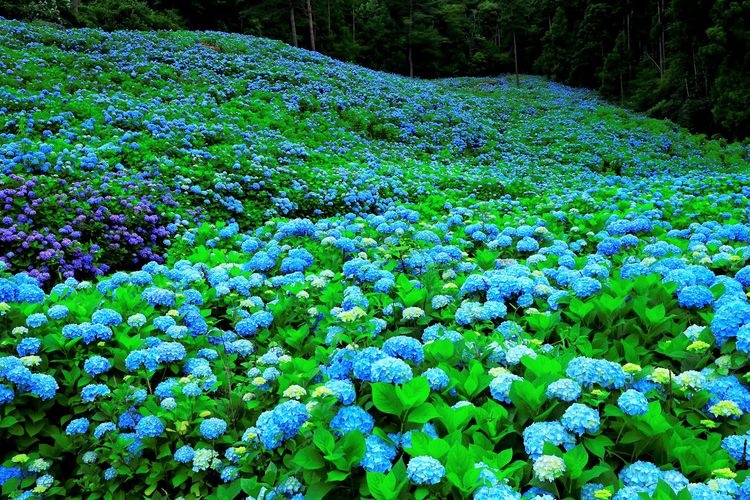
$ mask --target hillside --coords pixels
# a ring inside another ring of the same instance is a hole
[[[502,194],[558,192],[580,184],[606,187],[613,172],[625,176],[623,182],[646,177],[653,189],[673,185],[672,176],[706,171],[747,174],[748,148],[728,146],[686,133],[665,122],[648,119],[599,102],[594,95],[527,76],[519,89],[505,78],[420,81],[370,71],[267,40],[220,33],[63,31],[50,27],[2,21],[0,39],[5,55],[0,80],[3,113],[1,163],[5,196],[15,198],[0,226],[7,248],[1,258],[15,270],[40,270],[42,275],[87,277],[112,269],[131,269],[164,254],[165,242],[179,230],[180,221],[233,219],[248,229],[273,216],[342,215],[346,213],[382,212],[396,203],[436,199],[492,201]],[[59,212],[59,203],[85,205],[85,213]],[[58,249],[70,232],[83,234],[71,244]],[[31,205],[38,215],[27,217],[25,205]]]
[[[423,81],[374,72],[268,40],[213,32],[113,32],[72,30],[0,20],[0,354],[0,486],[7,497],[166,498],[586,498],[748,498],[747,452],[750,426],[750,148],[705,138],[601,102],[595,95],[536,78],[469,78]]]

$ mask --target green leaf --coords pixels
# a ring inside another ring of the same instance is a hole
[[[332,433],[326,429],[322,427],[318,427],[315,431],[313,437],[313,442],[318,449],[327,454],[332,453],[335,447],[335,439]]]
[[[429,421],[433,418],[437,416],[437,412],[432,404],[428,403],[424,403],[409,411],[407,417],[407,422],[421,424],[425,423]]]
[[[6,428],[13,427],[19,421],[14,417],[9,415],[0,420],[0,428]]]
[[[580,476],[588,462],[588,454],[582,445],[578,445],[564,454],[563,458],[566,466],[568,476],[572,479],[576,479]]]
[[[315,470],[325,467],[326,463],[318,450],[312,446],[308,446],[298,450],[295,454],[292,462],[304,470]]]
[[[402,387],[396,387],[395,390],[398,398],[405,409],[410,409],[420,405],[428,399],[430,392],[430,388],[429,383],[425,377],[416,377],[408,382]]]
[[[265,473],[263,477],[263,483],[274,484],[275,485],[278,473],[278,469],[273,462],[269,462]]]
[[[312,498],[321,499],[328,493],[336,487],[335,480],[330,480],[328,481],[320,481],[310,484],[307,489],[305,497],[308,498]],[[333,473],[338,471],[332,471]]]
[[[572,317],[578,322],[585,318],[589,313],[593,311],[595,306],[591,303],[583,301],[577,298],[572,298],[567,312],[565,313]]]
[[[396,483],[396,478],[392,475],[387,475],[379,473],[367,472],[366,477],[367,484],[371,494],[376,500],[384,500],[392,498],[393,493]]]
[[[372,386],[372,397],[374,406],[381,412],[394,415],[401,415],[404,410],[403,404],[396,392],[396,389],[393,385],[385,383],[374,383]]]
[[[608,473],[612,473],[611,468],[603,465],[596,465],[590,469],[583,471],[580,475],[578,479],[579,484],[583,484],[595,480],[604,474]]]
[[[605,435],[600,435],[593,438],[584,438],[584,446],[596,456],[600,458],[604,458],[607,448],[613,446],[615,443]]]
[[[650,326],[654,326],[658,324],[665,318],[666,312],[665,306],[663,304],[659,304],[654,307],[646,309],[645,314],[646,317]]]
[[[360,432],[355,430],[346,434],[339,444],[346,462],[346,467],[339,467],[340,469],[348,471],[354,466],[359,464],[364,456],[366,451],[366,444],[364,436]]]
[[[218,488],[217,493],[218,498],[235,498],[239,496],[241,492],[241,487],[240,482],[236,480],[228,484],[222,485]],[[154,485],[154,490],[155,490],[157,485]]]
[[[349,477],[349,472],[343,471],[334,470],[328,472],[327,477],[327,481],[335,482],[339,482],[344,480]]]

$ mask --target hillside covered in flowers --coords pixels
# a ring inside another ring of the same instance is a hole
[[[594,94],[535,77],[416,80],[367,70],[269,40],[214,32],[149,32],[72,30],[0,19],[0,485],[7,498],[330,498],[627,499],[646,498],[749,499],[750,449],[750,146],[708,138],[604,103]]]

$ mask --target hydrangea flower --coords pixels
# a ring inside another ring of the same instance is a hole
[[[492,397],[497,400],[504,403],[511,403],[509,394],[514,381],[520,381],[524,379],[511,373],[501,373],[492,380],[489,386]]]
[[[573,403],[563,414],[561,421],[565,429],[580,436],[587,432],[592,433],[598,431],[600,424],[600,419],[598,411],[583,404],[577,403]]]
[[[48,317],[41,313],[35,313],[28,316],[26,320],[26,325],[30,328],[38,328],[48,322]]]
[[[87,359],[84,363],[84,371],[93,378],[101,374],[105,373],[110,370],[111,366],[110,362],[105,358],[101,356],[96,355]]]
[[[422,346],[419,340],[406,336],[401,335],[389,338],[383,343],[382,350],[387,355],[406,360],[411,361],[416,364],[420,364],[424,359],[424,354]]]
[[[538,422],[530,425],[523,431],[523,439],[526,452],[532,459],[536,459],[543,454],[544,443],[549,443],[556,446],[562,446],[567,450],[573,448],[575,444],[574,436],[567,431],[560,422]]]
[[[82,389],[81,396],[83,402],[86,403],[93,401],[99,397],[104,396],[110,394],[110,388],[103,384],[89,384]]]
[[[644,492],[653,493],[661,476],[661,470],[652,463],[643,461],[637,461],[632,464],[627,466],[619,473],[619,477],[625,486],[635,487]]]
[[[371,433],[374,426],[374,420],[372,416],[360,407],[356,406],[346,406],[339,409],[337,413],[331,421],[330,426],[337,435],[343,435],[355,430],[357,430],[366,435]]]
[[[396,384],[403,384],[412,379],[413,374],[410,366],[400,359],[393,357],[387,356],[373,363],[370,370],[370,380],[374,382],[384,382]]]
[[[138,437],[142,439],[144,438],[157,437],[163,433],[165,429],[164,425],[158,417],[151,415],[141,418],[135,428],[135,432]]]
[[[87,418],[79,418],[71,421],[66,427],[66,434],[71,435],[77,435],[86,433],[89,427],[89,422]]]
[[[437,391],[441,390],[448,386],[450,382],[449,376],[441,368],[436,367],[426,370],[422,375],[427,379],[431,389]]]
[[[552,455],[542,455],[535,460],[533,464],[533,471],[536,478],[541,481],[553,481],[557,478],[562,476],[566,469],[565,463],[562,458]]]
[[[195,452],[191,446],[187,445],[183,445],[175,451],[174,456],[175,461],[179,462],[184,464],[192,462],[195,455]]]
[[[626,414],[632,416],[638,416],[646,414],[648,411],[648,401],[642,393],[636,390],[630,389],[621,394],[617,401],[618,407]]]
[[[582,391],[581,386],[578,382],[568,378],[563,378],[551,383],[547,388],[546,394],[549,399],[556,398],[566,402],[571,402],[577,400],[580,396]]]
[[[437,459],[427,456],[417,456],[410,459],[407,465],[407,476],[411,482],[417,485],[434,485],[439,483],[445,476],[445,468]]]
[[[696,285],[694,286],[687,286],[681,289],[678,293],[678,303],[680,307],[687,308],[703,308],[711,305],[714,301],[713,295],[707,287],[702,285]]]
[[[227,428],[227,423],[223,420],[219,418],[208,418],[202,422],[199,429],[201,434],[204,438],[213,440],[223,435]]]
[[[374,435],[369,435],[366,439],[366,452],[360,464],[366,471],[371,472],[386,473],[391,469],[393,460],[396,457],[397,451],[395,447],[389,444],[381,437]]]

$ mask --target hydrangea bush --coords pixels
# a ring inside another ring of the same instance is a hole
[[[0,40],[14,57],[2,61],[3,106],[9,113],[0,153],[8,190],[0,280],[0,482],[4,497],[320,498],[324,495],[375,498],[679,498],[742,499],[750,497],[748,472],[750,432],[750,250],[748,148],[724,147],[631,115],[621,117],[645,128],[619,128],[612,123],[621,113],[583,93],[533,79],[522,89],[506,89],[502,80],[409,81],[360,69],[260,39],[219,34],[63,32],[0,20]],[[50,248],[64,235],[54,268],[22,244],[35,226]],[[34,89],[29,63],[42,63],[59,88]],[[227,52],[207,51],[194,45],[204,36],[224,44]],[[299,125],[283,121],[289,109],[308,120],[305,139]],[[363,89],[361,97],[333,81],[336,75]],[[615,160],[623,166],[622,176],[598,168]],[[267,128],[263,112],[272,112],[280,125]],[[102,114],[85,118],[84,110],[97,102]],[[84,133],[87,146],[63,148]],[[554,141],[563,134],[576,148],[565,149]],[[334,135],[325,146],[310,146],[326,133]],[[123,94],[103,84],[116,77]],[[446,105],[466,99],[468,111]],[[60,179],[70,179],[71,190],[60,190]],[[64,97],[82,84],[90,91]],[[135,233],[144,241],[124,244]]]

